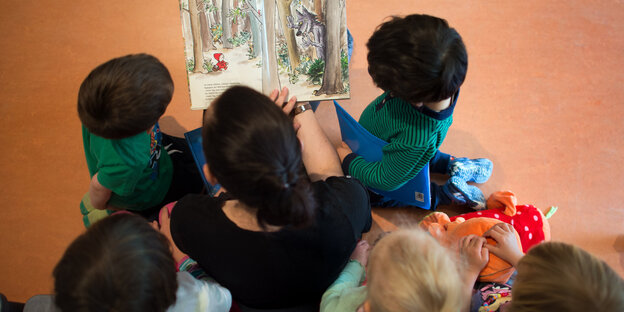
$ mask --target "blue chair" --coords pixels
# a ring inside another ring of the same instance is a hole
[[[378,138],[369,132],[353,118],[334,100],[334,103],[340,126],[342,140],[351,148],[353,152],[363,157],[366,161],[371,162],[380,161],[382,158],[382,148],[388,143]],[[372,188],[368,188],[372,191],[380,195],[384,196],[384,199],[393,200],[397,201],[405,205],[414,206],[429,210],[431,202],[429,168],[428,163],[415,177],[396,190],[390,191],[385,191]]]
[[[201,127],[194,130],[185,133],[184,135],[187,142],[191,151],[193,158],[201,175],[208,194],[213,195],[220,189],[220,184],[212,185],[207,181],[202,168],[206,162],[205,157],[203,153],[202,138],[201,131]]]

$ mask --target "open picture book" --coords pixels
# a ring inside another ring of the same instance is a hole
[[[349,98],[348,53],[345,0],[179,0],[191,103],[191,109],[204,109],[227,88],[234,85],[245,85],[268,95],[273,90],[288,86],[291,96],[296,96],[299,101],[310,101]]]

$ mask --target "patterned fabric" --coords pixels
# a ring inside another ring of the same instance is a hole
[[[512,295],[511,286],[507,284],[493,283],[478,283],[476,286],[476,291],[472,296],[470,312],[486,312],[501,311],[501,307],[512,300]]]

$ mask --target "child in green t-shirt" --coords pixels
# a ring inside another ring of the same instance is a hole
[[[115,210],[130,210],[148,217],[155,214],[162,205],[176,200],[185,194],[200,192],[203,186],[202,181],[183,139],[171,137],[161,132],[158,123],[171,100],[173,92],[173,82],[167,68],[155,57],[145,54],[134,54],[113,59],[100,65],[89,74],[80,87],[78,99],[78,112],[82,125],[84,150],[91,179],[88,193],[82,198],[81,209],[85,226],[89,226],[93,222]]]
[[[394,17],[379,26],[368,41],[368,70],[375,84],[385,92],[367,106],[358,122],[372,134],[389,143],[382,149],[383,155],[381,161],[369,162],[353,152],[344,144],[338,149],[344,173],[357,178],[368,187],[388,191],[397,189],[412,179],[428,164],[431,172],[451,175],[446,185],[431,184],[431,207],[453,203],[466,205],[478,210],[485,208],[485,199],[480,189],[465,182],[482,183],[489,179],[492,171],[492,162],[486,159],[455,158],[438,150],[443,141],[452,122],[452,115],[467,69],[467,53],[461,37],[445,20],[433,16],[415,14],[402,17]],[[402,204],[372,193],[371,204],[385,206]]]

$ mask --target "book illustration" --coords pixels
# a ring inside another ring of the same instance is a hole
[[[336,99],[349,98],[349,92],[345,0],[180,0],[180,8],[190,95],[192,109],[204,109],[229,86],[243,84],[266,94],[285,86],[289,88],[291,96],[297,96],[299,101]]]

